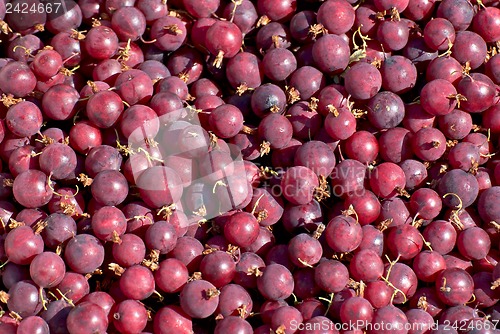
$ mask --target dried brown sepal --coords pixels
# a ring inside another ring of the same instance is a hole
[[[8,301],[10,297],[8,293],[4,291],[0,291],[0,302],[6,304],[7,304]]]
[[[380,69],[383,61],[381,60],[383,59],[377,58],[376,58],[370,63],[374,66],[379,69]]]
[[[268,16],[264,15],[258,19],[258,20],[256,24],[257,29],[258,28],[262,26],[264,26],[270,23],[271,21],[271,20]]]
[[[286,334],[286,329],[287,329],[285,325],[281,325],[276,329],[275,334]]]
[[[278,176],[279,174],[271,168],[266,166],[267,167],[261,166],[259,169],[259,177],[266,179],[269,179],[273,177],[274,176]]]
[[[300,101],[300,93],[296,88],[287,86],[285,87],[287,99],[288,104],[293,104],[296,102]]]
[[[93,270],[95,271],[91,273],[87,273],[85,276],[86,279],[88,280],[94,276],[97,275],[101,275],[103,274],[102,270],[98,268],[99,269]]]
[[[224,51],[220,50],[216,56],[213,63],[214,66],[219,69],[222,67],[222,63],[224,56]]]
[[[88,80],[86,84],[90,87],[93,93],[95,93],[99,91],[99,90],[95,82],[90,80]]]
[[[14,180],[9,178],[7,178],[3,180],[3,186],[6,187],[13,187],[13,184]]]
[[[308,104],[308,108],[312,111],[317,111],[319,99],[315,97],[311,97],[311,98]]]
[[[45,221],[39,221],[39,222],[35,224],[32,228],[35,234],[39,234],[47,227],[48,223]]]
[[[261,157],[270,153],[271,149],[271,146],[269,142],[267,141],[263,141],[260,145],[260,155]]]
[[[4,105],[5,107],[9,108],[14,105],[20,102],[24,101],[24,99],[20,98],[16,98],[11,94],[2,94],[0,100]]]
[[[115,275],[120,276],[125,272],[125,269],[115,263],[111,263],[108,265],[108,269],[112,271]]]
[[[489,224],[490,225],[498,232],[500,232],[500,224],[495,221],[490,221]]]
[[[15,320],[20,322],[20,321],[24,320],[23,319],[19,314],[14,311],[10,311],[9,314],[10,317]]]
[[[249,316],[251,312],[250,313],[246,304],[244,304],[237,308],[236,310],[239,316],[244,319],[248,317]]]
[[[205,244],[205,248],[203,252],[202,253],[203,255],[207,255],[215,252],[219,250],[217,248],[212,247],[207,244],[206,246]]]
[[[93,179],[86,175],[87,174],[82,173],[81,172],[77,178],[77,181],[81,182],[84,187],[87,187],[92,185]]]
[[[24,222],[20,222],[15,220],[16,219],[10,218],[9,221],[10,222],[8,226],[11,229],[15,229],[21,226],[24,226],[25,224]]]
[[[324,224],[320,223],[317,227],[315,231],[312,236],[313,238],[318,239],[320,238],[326,227]]]
[[[421,296],[418,300],[417,304],[417,308],[421,309],[427,312],[428,304],[426,296]]]
[[[421,227],[423,225],[424,221],[424,219],[416,219],[416,218],[415,216],[414,220],[413,220],[411,225],[417,228],[417,229]]]
[[[218,143],[219,139],[212,131],[208,131],[209,137],[209,144],[211,148],[216,148],[218,147]]]
[[[236,91],[235,91],[238,96],[241,96],[246,92],[250,90],[253,90],[244,82],[243,81],[236,89]]]
[[[126,62],[130,59],[131,45],[130,46],[131,41],[132,40],[128,39],[127,44],[126,43],[125,47],[119,47],[118,51],[118,55],[117,60],[121,62],[122,66],[123,66],[125,62]]]
[[[70,37],[72,38],[80,41],[85,39],[85,33],[88,31],[79,31],[75,29],[71,29],[71,33]]]
[[[207,289],[205,292],[205,297],[206,299],[210,299],[216,297],[220,295],[220,291],[219,290],[215,288],[210,288],[212,289]]]
[[[164,220],[169,221],[170,218],[176,208],[176,206],[175,204],[172,204],[164,206],[158,210],[157,215],[160,216],[163,214],[163,219],[166,219]]]
[[[187,71],[183,71],[178,74],[178,76],[183,82],[187,83],[189,80],[190,76],[188,72]]]
[[[234,259],[236,263],[238,263],[241,255],[241,248],[235,245],[229,244],[227,248],[226,253],[228,253]]]
[[[490,289],[493,290],[497,289],[500,285],[500,279],[498,279],[494,281],[491,286]]]
[[[313,39],[315,39],[320,35],[324,35],[328,34],[328,31],[322,24],[318,23],[310,26],[308,31],[309,35],[311,35]]]
[[[352,259],[353,255],[353,254],[349,252],[344,252],[346,253],[336,253],[332,255],[332,259],[334,259],[340,261],[349,261]]]
[[[63,244],[59,244],[56,248],[56,249],[55,253],[60,256],[61,256],[62,253],[64,248]]]
[[[196,281],[197,280],[201,280],[202,278],[202,273],[200,272],[195,272],[188,278],[188,282]]]
[[[205,217],[207,214],[207,210],[205,205],[200,206],[197,210],[193,211],[193,215],[194,214],[201,217]]]
[[[59,73],[63,74],[65,76],[69,76],[67,77],[73,76],[76,71],[80,66],[75,66],[75,67],[70,70],[70,69],[64,67],[59,70]]]
[[[410,198],[411,197],[409,193],[406,190],[406,189],[400,187],[396,187],[395,189],[397,193],[401,196],[408,198]]]
[[[333,116],[337,117],[339,116],[339,112],[337,108],[331,104],[330,104],[326,106],[328,107],[327,108],[329,112],[329,113],[333,114]]]
[[[268,218],[268,214],[267,210],[263,209],[265,210],[261,210],[257,212],[257,217],[256,217],[258,222],[260,223],[261,222],[267,218]]]
[[[443,174],[447,172],[449,168],[449,165],[446,163],[445,163],[441,165],[439,171],[440,174]]]
[[[247,275],[250,276],[252,275],[256,277],[259,277],[263,275],[263,273],[258,267],[254,266],[252,267],[247,269]]]
[[[456,100],[457,102],[457,108],[460,108],[460,105],[461,101],[467,101],[467,99],[464,95],[460,94],[456,93],[458,94],[452,94],[447,96],[447,98]]]
[[[181,35],[183,33],[182,28],[181,30],[177,24],[171,24],[173,25],[168,25],[163,27],[164,30],[168,30],[169,32],[174,34],[177,35]]]
[[[358,222],[359,224],[359,218],[357,213],[352,204],[350,205],[349,205],[348,209],[344,210],[341,211],[341,214],[345,216],[349,216],[354,215],[357,223]]]
[[[317,201],[320,202],[324,199],[329,198],[330,198],[331,195],[329,189],[329,185],[327,180],[325,176],[321,175],[319,177],[318,176],[319,186],[315,188],[314,192],[314,196]]]
[[[355,290],[357,296],[362,297],[364,297],[364,293],[366,286],[366,285],[362,280],[358,282],[350,278],[349,281],[348,286],[354,290]]]
[[[400,21],[400,14],[398,10],[396,9],[398,8],[392,7],[390,10],[390,16],[391,20],[396,21]]]
[[[120,244],[122,243],[122,241],[119,234],[115,229],[112,233],[112,238],[111,240],[113,243]]]
[[[467,171],[473,175],[476,175],[478,171],[479,165],[479,161],[477,161],[473,158],[471,158],[471,168]]]
[[[382,221],[377,225],[377,229],[378,229],[382,232],[386,230],[392,223],[393,222],[393,218],[389,218]]]
[[[6,35],[12,32],[12,30],[9,26],[4,20],[0,20],[0,32]]]

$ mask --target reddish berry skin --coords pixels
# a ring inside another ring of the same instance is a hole
[[[440,300],[447,305],[454,306],[466,303],[472,297],[474,284],[472,277],[465,270],[458,268],[449,268],[442,271],[436,278],[436,291]]]
[[[257,286],[260,293],[267,299],[276,301],[282,299],[286,299],[292,294],[294,286],[294,282],[293,277],[291,273],[287,268],[282,265],[278,264],[269,264],[265,269],[262,276],[257,278]]]
[[[89,302],[85,302],[78,305],[68,313],[67,324],[68,330],[72,333],[80,333],[101,332],[105,332],[107,328],[108,324],[108,319],[103,309],[97,305]]]
[[[20,226],[7,235],[4,242],[5,253],[9,261],[21,265],[25,265],[30,264],[34,257],[43,252],[43,240],[39,233],[34,233],[31,227],[27,226]]]
[[[192,317],[201,319],[206,318],[213,314],[215,311],[219,302],[219,292],[210,282],[203,280],[195,280],[185,285],[180,294],[180,303],[182,310]]]
[[[238,26],[233,23],[226,21],[216,21],[207,31],[206,42],[206,46],[212,55],[217,56],[222,52],[222,56],[226,58],[232,58],[237,54],[242,43],[242,34]]]
[[[240,247],[248,247],[257,239],[258,235],[259,224],[257,220],[254,215],[244,212],[239,212],[232,215],[231,216],[224,226],[224,235],[227,240],[231,243],[236,245]]]
[[[297,8],[297,0],[258,0],[257,3],[257,9],[260,15],[265,15],[273,21],[278,21],[285,22],[291,19]]]
[[[119,282],[120,289],[125,296],[125,297],[136,300],[143,300],[147,298],[153,294],[155,287],[155,282],[153,274],[150,269],[141,265],[135,265],[126,269],[124,273],[121,276]]]
[[[405,188],[406,178],[402,169],[397,165],[388,161],[377,166],[371,173],[369,177],[370,186],[372,190],[376,195],[384,198],[388,198],[396,196],[399,192]]]
[[[148,319],[147,311],[143,304],[135,300],[130,300],[130,299],[121,302],[115,305],[112,312],[113,324],[118,331],[122,332],[139,333],[146,327]]]
[[[96,59],[105,59],[109,58],[115,54],[118,48],[118,38],[115,32],[111,28],[104,26],[98,26],[93,28],[87,33],[84,45],[86,50],[89,54],[91,56]]]
[[[355,12],[352,6],[347,1],[343,0],[328,0],[323,3],[318,11],[318,15],[317,19],[319,23],[323,24],[330,34],[340,35],[350,30],[354,23],[355,17]]]

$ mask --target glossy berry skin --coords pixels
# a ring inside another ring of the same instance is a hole
[[[14,198],[22,205],[27,208],[36,208],[47,204],[53,196],[53,192],[50,188],[48,182],[48,177],[43,172],[36,170],[27,170],[16,177],[14,181],[13,190]]]
[[[63,260],[60,256],[55,253],[51,252],[43,252],[34,258],[30,265],[30,276],[38,286],[45,288],[51,288],[59,284],[63,279],[66,268],[65,264]]]
[[[14,230],[11,231],[6,237],[4,243],[5,253],[10,262],[21,265],[25,265],[30,264],[33,259],[34,258],[43,251],[43,240],[39,233],[34,232],[31,227],[24,225],[26,226],[20,226]]]
[[[189,282],[183,289],[180,294],[180,303],[182,310],[192,317],[201,319],[206,318],[213,314],[217,307],[219,300],[219,293],[215,286],[204,280],[194,280],[196,281]]]
[[[66,246],[64,254],[65,261],[72,270],[78,273],[85,274],[94,272],[104,261],[104,248],[99,240],[94,236],[87,234],[80,234],[71,239]]]
[[[486,231],[477,226],[475,227],[471,227],[463,231],[458,235],[457,244],[459,251],[465,258],[475,260],[481,260],[487,256],[491,246],[491,241]]]
[[[150,269],[141,265],[133,265],[125,270],[125,271],[121,276],[119,282],[119,286],[121,291],[125,297],[136,300],[143,300],[147,298],[153,294],[155,286],[154,276]]]
[[[335,34],[340,35],[350,30],[354,23],[355,17],[355,12],[351,5],[347,1],[343,0],[328,0],[321,5],[318,11],[318,15],[317,19],[319,23],[323,24],[330,34]]]
[[[283,177],[281,182],[281,186],[283,190],[283,196],[290,202],[296,205],[301,205],[309,203],[313,198],[314,192],[319,183],[317,176],[311,169],[301,166],[298,166],[289,168]]]
[[[43,116],[40,110],[34,103],[27,101],[23,101],[16,104],[9,108],[5,117],[7,127],[11,132],[17,136],[22,137],[29,137],[37,133],[40,129],[43,122]]]
[[[292,293],[294,288],[294,282],[293,277],[291,273],[287,268],[280,264],[269,264],[263,272],[263,275],[257,278],[257,287],[260,293],[267,299],[276,301],[281,299],[285,299],[289,297]]]
[[[90,302],[85,302],[80,304],[70,311],[67,318],[67,323],[68,329],[70,333],[81,334],[100,332],[105,332],[108,326],[108,319],[103,309],[97,305]]]
[[[344,78],[346,91],[355,99],[362,100],[367,100],[375,96],[379,91],[382,85],[382,77],[380,72],[374,65],[364,62],[360,62],[353,65],[346,73]]]
[[[465,270],[458,268],[450,268],[442,271],[436,278],[436,291],[439,299],[447,305],[454,306],[466,303],[472,297],[474,284],[472,277]]]
[[[360,224],[351,216],[340,215],[332,218],[326,227],[325,232],[325,237],[328,244],[334,252],[343,253],[350,252],[356,249],[362,241],[362,229]]]
[[[41,311],[42,307],[42,302],[41,298],[46,298],[45,293],[40,291],[39,287],[32,281],[28,280],[24,280],[16,283],[10,288],[8,292],[9,298],[7,302],[7,306],[10,311],[13,311],[20,315],[23,318],[37,315]]]
[[[258,236],[258,231],[259,225],[257,220],[252,214],[245,212],[238,212],[230,216],[228,221],[224,225],[224,235],[227,240],[231,243],[240,247],[246,247],[250,246],[254,242],[255,242]]]
[[[404,115],[404,105],[402,99],[397,95],[389,91],[380,92],[370,99],[367,105],[368,119],[373,126],[379,129],[388,129],[393,128],[403,121]]]
[[[93,58],[98,59],[105,59],[109,58],[115,54],[118,48],[118,38],[115,32],[111,28],[104,26],[93,27],[88,33],[84,45],[86,50]]]
[[[217,56],[221,53],[224,58],[233,58],[238,52],[242,42],[242,34],[238,26],[233,23],[226,21],[216,21],[207,31],[206,46],[212,55]]]
[[[146,327],[148,318],[147,311],[145,307],[140,302],[133,300],[129,299],[121,302],[115,305],[112,312],[113,324],[120,332],[130,332],[137,333],[142,331]]]
[[[369,177],[370,186],[372,190],[376,195],[384,198],[388,198],[396,196],[401,190],[405,188],[406,178],[402,169],[397,165],[393,163],[389,162],[384,162],[376,167],[371,173]]]

